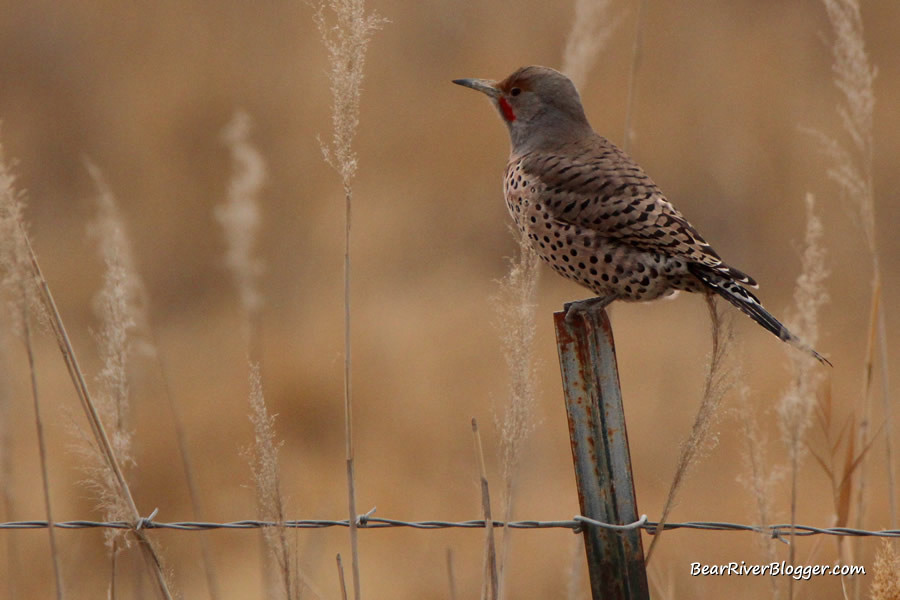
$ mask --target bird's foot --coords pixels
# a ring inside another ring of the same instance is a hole
[[[568,324],[572,324],[576,314],[581,313],[594,311],[603,309],[615,299],[615,296],[604,296],[602,297],[595,297],[582,300],[565,303],[564,308],[566,311],[565,320]]]

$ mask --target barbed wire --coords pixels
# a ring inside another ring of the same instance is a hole
[[[117,529],[164,529],[184,531],[205,531],[223,529],[255,529],[281,526],[300,529],[318,529],[336,527],[349,527],[349,520],[328,520],[308,519],[279,522],[255,520],[245,520],[229,522],[204,522],[198,521],[164,522],[154,521],[155,511],[150,516],[135,523],[123,521],[100,522],[87,520],[59,521],[53,523],[54,527],[62,529],[112,528]],[[900,529],[888,530],[867,530],[845,527],[818,527],[796,524],[750,525],[725,522],[693,521],[676,523],[667,522],[661,527],[665,530],[683,529],[713,531],[740,531],[764,534],[783,541],[792,535],[801,537],[817,535],[900,538]],[[507,527],[513,529],[568,529],[577,533],[590,526],[613,530],[624,531],[639,529],[654,535],[659,529],[659,523],[650,521],[645,514],[635,522],[623,525],[605,523],[579,515],[570,520],[553,520],[549,521],[527,520],[505,522],[497,520],[492,522],[493,527]],[[451,521],[434,520],[422,521],[409,521],[372,517],[374,510],[357,518],[357,526],[362,529],[407,528],[426,530],[457,528],[485,528],[485,520]],[[49,527],[47,521],[33,520],[26,521],[0,522],[0,530],[25,529],[41,529]]]

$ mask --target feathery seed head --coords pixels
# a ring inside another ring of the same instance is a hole
[[[577,89],[569,78],[554,69],[540,66],[529,66],[520,68],[500,82],[484,79],[459,79],[452,82],[486,94],[491,98],[509,130],[512,146],[512,155],[518,155],[535,149],[549,149],[564,143],[576,140],[593,133],[585,115]]]

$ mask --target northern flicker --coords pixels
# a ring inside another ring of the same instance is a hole
[[[527,236],[538,255],[558,273],[590,289],[599,297],[570,304],[570,311],[607,304],[615,300],[649,301],[680,290],[719,294],[775,336],[809,352],[821,362],[829,362],[787,330],[745,286],[758,287],[754,279],[737,269],[727,265],[630,156],[591,128],[574,85],[564,74],[544,66],[522,67],[503,80],[459,79],[452,82],[482,92],[490,98],[509,130],[511,149],[504,179],[504,193],[507,207],[520,231]]]

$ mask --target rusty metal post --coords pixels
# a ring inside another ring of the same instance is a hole
[[[564,311],[555,313],[554,318],[580,507],[582,516],[606,523],[621,525],[637,521],[638,517],[612,330],[605,310],[578,312],[571,323],[566,323]],[[584,536],[593,600],[649,600],[649,595],[640,530],[617,531],[585,525]]]

